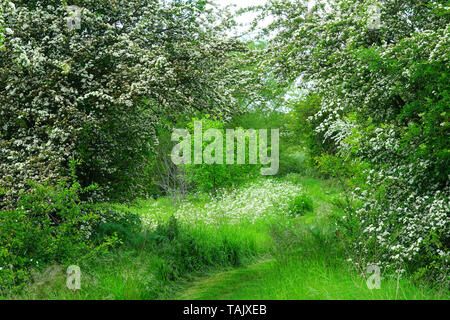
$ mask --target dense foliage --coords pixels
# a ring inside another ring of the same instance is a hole
[[[271,0],[256,9],[261,13],[254,25],[269,15],[271,21],[256,41],[230,36],[230,29],[235,23],[230,13],[205,0],[26,0],[13,0],[0,3],[0,294],[27,282],[32,270],[51,265],[81,264],[95,256],[100,262],[129,250],[146,268],[141,298],[159,298],[171,283],[197,271],[216,266],[236,266],[259,252],[258,242],[265,250],[275,244],[277,262],[298,266],[298,256],[339,256],[339,266],[344,266],[344,253],[358,271],[371,264],[379,264],[386,271],[426,278],[448,288],[450,249],[450,136],[450,41],[450,2],[426,0]],[[249,138],[245,140],[245,164],[237,164],[238,146],[233,146],[235,165],[226,164],[226,129],[256,129],[255,140],[259,141],[258,129],[280,129],[279,175],[257,180],[263,164],[249,165]],[[202,137],[202,152],[209,153],[211,162],[178,164],[171,160],[174,127],[190,131],[191,160],[195,158],[194,130],[198,121],[209,135]],[[303,188],[312,174],[338,184],[339,191],[313,196]],[[128,211],[122,202],[136,200],[139,216]]]
[[[320,100],[320,107],[309,114],[309,125],[313,124],[316,133],[312,136],[313,150],[317,150],[317,138],[322,141],[322,152],[337,155],[348,162],[355,160],[370,164],[366,181],[354,192],[362,205],[352,217],[361,228],[361,233],[356,236],[353,228],[353,251],[365,258],[359,263],[381,262],[383,266],[409,272],[446,274],[449,256],[449,111],[449,9],[447,1],[316,1],[312,8],[308,8],[307,1],[271,1],[261,15],[274,14],[277,18],[266,30],[271,37],[270,47],[263,53],[272,57],[264,61],[269,69],[276,72],[280,78],[288,82],[296,81]],[[379,6],[380,16],[374,16],[373,5]],[[308,109],[302,108],[299,115],[303,116]],[[317,104],[313,97],[310,109]],[[381,24],[372,23],[379,18]],[[335,172],[341,171],[337,166]]]
[[[224,36],[223,30],[229,22],[218,15],[216,10],[204,1],[174,1],[167,3],[157,0],[135,1],[56,1],[24,1],[2,2],[1,9],[5,32],[4,47],[0,54],[0,207],[11,206],[16,202],[19,191],[26,188],[26,181],[55,181],[67,175],[68,161],[74,157],[82,161],[78,174],[83,185],[98,183],[106,196],[137,194],[143,190],[147,181],[145,167],[152,141],[157,141],[155,127],[163,117],[174,117],[199,111],[226,113],[234,106],[230,84],[237,82],[237,68],[229,57],[233,52],[243,50],[243,45]],[[81,10],[80,28],[67,28],[68,4],[77,5]]]
[[[226,126],[222,121],[208,117],[201,119],[195,119],[188,126],[192,135],[191,144],[192,150],[192,154],[195,158],[194,123],[196,122],[201,123],[204,136],[202,140],[203,160],[203,164],[195,164],[194,162],[185,166],[188,179],[194,186],[194,190],[216,193],[219,189],[226,188],[232,188],[258,175],[260,166],[255,164],[249,164],[250,155],[249,146],[249,138],[244,138],[242,146],[245,146],[244,155],[244,159],[245,163],[239,164],[237,159],[238,151],[238,143],[242,140],[239,137],[232,140],[234,165],[227,163],[227,142]],[[243,137],[245,130],[242,128],[230,128],[234,130],[241,130]],[[215,130],[211,136],[207,136],[207,132],[211,133],[210,129]],[[255,130],[254,138],[257,142],[258,134]]]
[[[122,235],[120,231],[136,232],[140,231],[140,221],[138,217],[124,212],[120,212],[106,206],[92,203],[83,202],[80,198],[83,194],[88,194],[98,188],[94,185],[84,188],[76,181],[60,181],[56,186],[32,184],[30,192],[22,194],[16,210],[0,211],[0,292],[21,284],[30,277],[29,271],[34,268],[44,267],[49,264],[63,264],[84,263],[110,247],[122,242]],[[104,232],[104,228],[112,225],[117,227],[108,233]]]

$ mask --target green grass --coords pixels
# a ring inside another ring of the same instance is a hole
[[[185,290],[174,298],[178,299],[221,300],[265,300],[269,299],[280,300],[341,300],[404,299],[408,300],[441,299],[448,299],[448,292],[439,292],[420,284],[415,283],[408,279],[398,279],[382,274],[381,288],[372,290],[368,288],[364,275],[347,262],[345,253],[331,229],[316,225],[307,225],[300,219],[273,226],[272,233],[275,243],[272,254],[273,259],[260,261],[250,266],[211,275],[210,277],[201,279],[193,285],[187,285]]]
[[[147,254],[138,254],[134,251],[129,251],[121,250],[121,251],[98,260],[94,263],[81,268],[82,275],[81,282],[81,290],[75,292],[66,288],[64,272],[64,268],[52,275],[40,275],[38,279],[31,285],[26,288],[18,295],[11,297],[17,299],[29,299],[88,300],[123,300],[150,299],[154,298],[153,289],[153,269],[158,263],[158,257]]]
[[[142,243],[136,248],[125,247],[110,252],[106,255],[98,258],[94,261],[81,267],[82,275],[82,289],[76,292],[68,290],[65,283],[65,268],[56,267],[54,272],[49,268],[36,274],[36,280],[19,293],[4,297],[16,299],[109,299],[118,300],[163,299],[175,294],[179,282],[194,276],[206,273],[212,270],[244,266],[251,262],[254,256],[258,255],[261,249],[258,245],[262,239],[258,234],[241,232],[239,227],[233,230],[224,228],[217,230],[205,227],[192,229],[181,228],[173,240],[166,239],[157,241],[148,239],[146,244]]]
[[[200,281],[177,296],[176,299],[197,300],[287,300],[371,300],[380,299],[384,300],[399,299],[413,300],[436,299],[448,299],[448,295],[436,292],[428,288],[418,286],[407,280],[401,279],[397,288],[397,279],[382,279],[380,290],[369,290],[364,277],[360,276],[343,264],[330,264],[326,259],[302,259],[295,256],[285,261],[267,261],[256,264],[249,267],[217,274]]]
[[[153,239],[150,237],[133,247],[125,246],[112,251],[90,263],[80,266],[82,274],[81,290],[73,292],[66,288],[65,268],[58,266],[47,268],[36,273],[35,280],[20,291],[3,297],[9,299],[87,299],[91,300],[102,299],[122,300],[163,299],[174,295],[178,291],[179,283],[187,279],[219,269],[236,268],[251,263],[254,257],[260,254],[264,249],[260,245],[266,243],[266,239],[252,229],[224,227],[218,229],[206,226],[191,228],[184,226],[179,226],[174,238]],[[169,230],[159,230],[155,234],[169,235]]]
[[[292,180],[302,185],[314,203],[314,212],[298,218],[283,220],[272,226],[271,235],[275,243],[272,252],[273,259],[260,261],[250,266],[213,274],[201,278],[193,284],[186,284],[185,290],[174,297],[175,299],[222,300],[264,300],[268,299],[281,300],[289,299],[324,300],[365,300],[380,299],[384,300],[399,299],[411,300],[438,299],[448,299],[449,292],[439,292],[421,284],[417,284],[408,279],[397,278],[382,274],[381,286],[379,290],[370,290],[363,275],[346,261],[346,256],[338,240],[334,235],[331,228],[327,228],[327,216],[334,211],[331,202],[339,196],[339,189],[335,184],[312,178],[301,178],[293,175]]]
[[[23,288],[7,294],[2,298],[15,299],[113,299],[117,300],[140,299],[235,299],[239,300],[268,299],[448,299],[448,292],[439,292],[406,279],[397,280],[383,274],[380,290],[368,290],[365,278],[346,261],[346,255],[333,230],[327,217],[336,211],[331,203],[341,196],[339,186],[330,181],[291,175],[285,178],[293,184],[301,185],[307,197],[312,200],[313,210],[307,210],[303,216],[291,217],[280,214],[252,222],[246,221],[233,225],[224,223],[216,224],[170,224],[171,218],[178,208],[171,200],[164,198],[137,201],[133,206],[118,205],[117,208],[125,208],[143,217],[150,216],[164,226],[136,237],[135,241],[111,251],[89,263],[81,266],[82,276],[82,288],[75,293],[65,287],[65,269],[60,266],[37,271],[34,281]],[[190,196],[189,201],[199,210],[210,201],[204,194]]]

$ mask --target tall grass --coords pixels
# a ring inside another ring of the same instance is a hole
[[[404,299],[409,300],[420,299],[448,299],[448,292],[438,292],[426,287],[414,283],[406,278],[396,279],[386,275],[382,278],[380,289],[370,290],[362,273],[347,263],[344,253],[338,239],[328,228],[318,227],[307,227],[293,223],[290,227],[284,224],[274,226],[272,233],[276,242],[273,253],[274,260],[264,261],[247,268],[218,274],[192,287],[178,298],[185,299],[200,299],[263,300],[270,299],[277,300],[296,299],[309,300],[341,300]]]
[[[72,292],[66,288],[64,268],[54,267],[54,272],[38,272],[34,282],[25,288],[20,294],[9,296],[4,298],[34,299],[162,299],[173,295],[177,289],[177,282],[213,269],[243,266],[251,262],[253,258],[261,252],[262,248],[259,244],[263,243],[259,234],[255,232],[243,232],[244,229],[227,227],[218,228],[207,226],[193,228],[185,225],[179,225],[174,218],[170,220],[155,230],[140,235],[126,245],[98,258],[95,262],[81,267],[82,275],[82,289],[76,292]]]
[[[252,299],[430,299],[449,298],[448,292],[438,292],[404,278],[398,279],[382,274],[381,290],[368,290],[363,272],[347,262],[344,246],[327,217],[334,212],[332,202],[339,197],[339,188],[329,183],[315,179],[291,175],[283,181],[252,182],[248,190],[245,185],[240,189],[213,199],[204,194],[191,195],[184,205],[178,206],[166,198],[141,201],[130,207],[123,207],[142,217],[147,223],[143,232],[132,234],[124,233],[124,245],[100,257],[93,263],[81,266],[82,276],[81,290],[73,292],[66,288],[64,268],[56,266],[47,270],[38,270],[34,281],[18,293],[10,294],[3,298],[32,299]],[[309,203],[308,210],[303,210],[301,215],[289,215],[291,197],[305,193]],[[269,202],[266,195],[271,192]],[[194,214],[196,219],[188,219]]]

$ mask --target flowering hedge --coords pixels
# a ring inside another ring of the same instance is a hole
[[[450,241],[449,172],[450,123],[449,118],[450,93],[449,88],[450,7],[441,1],[368,1],[364,0],[340,1],[317,1],[311,9],[305,1],[270,1],[263,14],[271,13],[278,17],[267,29],[275,31],[270,47],[263,53],[272,57],[265,62],[268,68],[276,71],[280,78],[290,82],[295,80],[320,98],[320,108],[310,120],[315,123],[318,136],[324,137],[327,143],[331,140],[337,147],[336,154],[346,159],[355,159],[370,164],[371,168],[361,189],[355,191],[363,206],[353,217],[362,232],[356,237],[352,252],[365,257],[363,263],[380,262],[386,267],[409,272],[447,274]],[[379,16],[374,15],[374,6],[378,7]]]
[[[19,191],[28,189],[27,181],[56,181],[67,174],[69,159],[76,158],[81,160],[78,175],[83,185],[99,183],[107,196],[117,192],[133,193],[144,187],[145,164],[152,142],[157,140],[153,128],[164,117],[173,118],[181,114],[191,114],[196,111],[205,111],[213,114],[230,112],[233,105],[233,94],[229,88],[238,79],[236,66],[229,58],[230,54],[243,49],[239,43],[224,36],[223,30],[229,22],[218,18],[218,13],[204,1],[175,1],[168,3],[158,0],[129,1],[95,0],[69,1],[3,1],[0,5],[2,25],[1,34],[5,37],[0,59],[0,208],[14,206]],[[78,16],[69,16],[68,3],[79,7]],[[79,27],[68,27],[68,20],[80,17]]]

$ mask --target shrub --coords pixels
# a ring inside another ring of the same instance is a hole
[[[127,244],[135,247],[142,243],[145,235],[142,232],[142,222],[139,216],[123,209],[118,210],[108,205],[98,204],[96,206],[101,216],[101,222],[94,227],[93,234],[95,241],[100,242],[109,237],[117,236],[120,243]]]
[[[321,101],[321,97],[315,93],[311,93],[305,96],[301,96],[288,102],[287,105],[291,111],[288,117],[288,127],[294,134],[295,139],[294,143],[297,144],[300,142],[306,146],[309,154],[312,158],[319,156],[323,153],[335,154],[337,150],[336,142],[332,139],[325,136],[323,132],[317,131],[316,128],[326,119],[329,114],[328,113],[324,113],[319,116],[316,114],[320,111]]]
[[[96,182],[108,198],[121,199],[125,196],[135,196],[147,187],[146,169],[151,141],[157,139],[154,128],[167,116],[172,117],[197,110],[229,114],[234,107],[230,88],[242,65],[229,63],[230,54],[247,49],[239,41],[225,39],[223,28],[211,22],[219,17],[206,7],[206,1],[193,1],[129,0],[118,6],[115,0],[95,1],[89,0],[67,1],[30,1],[16,0],[0,2],[0,127],[0,187],[8,190],[0,195],[0,208],[15,208],[20,190],[26,187],[26,180],[41,182],[51,178],[55,183],[67,174],[67,160],[76,157],[84,160],[79,174],[83,187]],[[80,28],[67,28],[68,2],[77,5],[81,10],[82,17]],[[197,39],[190,42],[185,39]]]
[[[283,176],[291,173],[306,174],[308,167],[307,161],[307,157],[306,153],[302,152],[294,152],[296,153],[281,154],[280,159],[280,165],[279,170],[277,174]]]
[[[411,194],[411,189],[395,183],[388,186],[382,186],[372,194],[362,191],[360,195],[360,201],[364,204],[357,209],[354,217],[360,222],[361,233],[355,233],[356,240],[352,245],[352,250],[364,255],[365,262],[382,261],[382,266],[386,269],[390,269],[409,274],[414,274],[427,280],[431,279],[439,280],[435,283],[449,283],[449,272],[448,268],[449,254],[449,237],[450,231],[449,210],[450,204],[448,195],[442,192],[429,193],[424,195],[416,194]]]
[[[449,8],[438,1],[429,2],[425,7],[420,1],[404,0],[400,7],[397,1],[379,1],[381,24],[374,29],[370,19],[372,15],[369,1],[342,0],[330,10],[317,5],[300,25],[284,17],[300,15],[308,10],[306,4],[281,7],[275,2],[267,7],[278,13],[276,22],[270,26],[270,30],[278,29],[278,34],[269,45],[276,59],[281,56],[294,57],[288,61],[281,61],[276,70],[288,83],[301,76],[307,90],[313,82],[314,96],[321,97],[297,109],[297,118],[313,126],[308,130],[318,141],[310,147],[313,155],[323,154],[340,155],[344,159],[324,157],[320,164],[332,176],[334,172],[352,178],[352,165],[359,161],[370,163],[372,169],[363,181],[361,189],[356,192],[363,206],[356,212],[363,231],[352,251],[374,262],[381,262],[384,267],[400,271],[429,270],[448,272],[449,246],[449,171],[448,159],[450,123],[448,113],[450,93],[447,49],[450,30],[448,26]],[[341,179],[346,190],[354,190],[357,185],[346,184],[353,179]],[[413,18],[406,23],[404,17],[410,13]],[[267,66],[273,62],[268,58]]]
[[[0,211],[0,223],[2,227],[0,233],[0,291],[6,287],[18,285],[28,278],[29,272],[32,268],[39,268],[51,263],[62,264],[82,263],[92,257],[97,253],[102,252],[109,246],[119,243],[120,239],[118,239],[115,233],[104,233],[99,237],[94,235],[103,223],[120,223],[124,229],[129,230],[136,225],[136,221],[125,217],[117,217],[114,211],[106,207],[82,201],[80,197],[97,189],[96,185],[84,188],[77,182],[70,183],[66,180],[62,180],[56,185],[32,183],[31,191],[20,195],[17,210]]]
[[[304,194],[295,197],[289,204],[288,211],[290,215],[297,216],[302,216],[309,212],[313,212],[314,208],[312,199],[308,196]]]
[[[237,144],[234,142],[234,147],[235,165],[230,165],[226,163],[226,137],[224,124],[220,121],[207,115],[202,120],[194,119],[189,125],[190,130],[193,131],[195,121],[202,122],[203,133],[210,129],[218,129],[223,135],[223,156],[221,164],[217,163],[209,164],[205,163],[201,164],[192,164],[186,165],[186,173],[190,182],[199,190],[205,192],[215,193],[220,189],[232,187],[244,182],[256,175],[260,166],[247,164],[249,163],[249,156],[247,151],[245,151],[245,164],[237,164]],[[210,143],[203,141],[203,151],[208,144]],[[194,149],[194,139],[191,139],[192,149]],[[246,150],[248,150],[248,141],[246,138]]]

